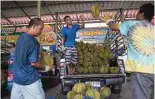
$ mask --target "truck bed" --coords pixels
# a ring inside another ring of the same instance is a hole
[[[122,74],[81,74],[83,75],[80,74],[78,75],[69,75],[61,76],[62,78],[67,79],[72,78],[70,79],[77,78],[116,78],[125,76]]]
[[[125,82],[125,75],[124,75],[120,73],[118,74],[84,74],[80,75],[82,74],[78,75],[68,75],[60,76],[62,85],[62,92],[69,92],[67,91],[71,90],[72,86],[77,83],[79,82],[88,83],[95,84],[94,86],[98,87],[99,88],[104,86],[105,85],[114,85],[112,86],[116,87],[116,90],[119,86],[120,90],[117,92],[120,92],[121,88],[120,89],[121,85]]]

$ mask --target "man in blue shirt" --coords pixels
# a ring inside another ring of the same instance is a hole
[[[79,29],[84,28],[84,17],[82,16],[80,16],[82,21],[82,25],[81,26],[77,24],[72,24],[72,21],[70,17],[69,16],[65,16],[64,19],[64,20],[67,25],[68,26],[65,26],[62,30],[62,38],[63,36],[62,41],[62,48],[66,47],[65,48],[66,50],[65,55],[66,63],[69,71],[67,72],[70,74],[74,73],[73,72],[73,70],[72,65],[76,65],[77,63],[77,52],[75,46],[76,33]]]
[[[45,67],[40,63],[39,58],[39,51],[40,45],[35,37],[39,36],[40,35],[43,28],[44,28],[44,24],[42,20],[38,18],[34,18],[33,20],[32,18],[28,26],[27,31],[26,33],[22,33],[18,39],[16,43],[15,59],[13,67],[14,81],[14,82],[11,94],[11,99],[45,99],[45,95],[43,90],[41,81],[39,78],[38,70],[36,69],[45,69]]]
[[[129,72],[131,72],[131,81],[130,86],[132,91],[133,99],[153,99],[154,95],[154,73],[155,75],[154,66],[154,61],[155,53],[154,55],[155,44],[154,31],[154,27],[151,23],[151,19],[153,18],[154,14],[154,5],[153,5],[149,3],[141,6],[138,13],[137,14],[136,18],[137,20],[130,21],[126,21],[121,24],[119,28],[113,20],[107,22],[107,23],[111,29],[116,31],[120,31],[121,34],[124,35],[125,39],[127,39],[128,43],[128,49],[127,58],[125,64],[125,70]]]

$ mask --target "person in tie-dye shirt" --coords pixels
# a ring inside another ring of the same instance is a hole
[[[153,18],[154,14],[154,5],[153,5],[149,3],[141,6],[137,14],[136,19],[137,20],[132,20],[123,22],[120,26],[116,26],[118,25],[112,20],[109,20],[107,23],[111,29],[115,31],[119,31],[128,42],[127,57],[125,64],[125,69],[127,72],[131,72],[131,81],[130,85],[132,90],[133,98],[134,99],[153,99],[154,94],[153,89],[154,91],[154,73],[155,75],[154,66],[154,59],[155,53],[154,55],[155,47],[154,31],[154,27],[151,23],[151,19]]]

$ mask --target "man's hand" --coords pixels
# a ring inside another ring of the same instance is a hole
[[[52,69],[50,66],[45,66],[45,67],[44,71],[48,71]]]
[[[105,16],[100,16],[99,19],[104,22],[106,23],[109,19],[112,19],[112,14],[111,16],[107,15],[103,15]]]
[[[62,38],[61,41],[61,45],[64,45],[65,41],[65,38]]]
[[[39,62],[35,62],[31,63],[32,66],[36,68],[44,70],[45,68],[45,66]]]

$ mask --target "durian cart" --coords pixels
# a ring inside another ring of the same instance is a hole
[[[79,82],[90,84],[95,87],[99,89],[105,85],[110,87],[112,92],[113,93],[118,94],[120,93],[122,89],[122,85],[125,81],[124,64],[122,59],[119,59],[119,56],[123,56],[126,55],[126,48],[125,43],[122,36],[121,36],[119,32],[113,34],[109,32],[113,32],[108,28],[100,28],[98,29],[83,29],[78,31],[77,34],[76,42],[77,42],[76,46],[78,54],[78,64],[76,68],[77,73],[72,75],[68,75],[65,64],[65,59],[61,59],[60,70],[62,90],[62,93],[66,93],[71,90],[74,85],[75,84]]]

